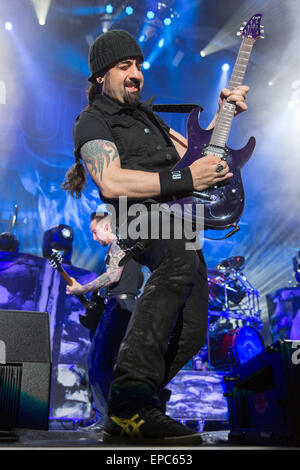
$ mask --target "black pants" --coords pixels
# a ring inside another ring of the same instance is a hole
[[[137,302],[133,296],[123,300],[114,297],[108,300],[105,310],[98,325],[92,340],[88,358],[88,371],[90,386],[98,415],[98,419],[104,422],[107,414],[108,404],[107,405],[109,391],[113,378],[113,370],[118,354],[121,342],[124,338],[131,314]]]
[[[138,301],[130,320],[126,335],[121,345],[114,373],[115,378],[111,392],[110,403],[110,411],[114,411],[115,407],[120,408],[124,398],[124,407],[130,403],[132,390],[132,400],[138,401],[135,391],[139,385],[144,385],[155,394],[167,384],[178,372],[201,348],[205,342],[208,322],[208,287],[205,261],[201,250],[187,250],[185,237],[181,239],[155,240],[147,240],[145,251],[140,256],[138,261],[142,264],[148,266],[152,272]],[[142,393],[141,401],[146,401],[150,395]]]

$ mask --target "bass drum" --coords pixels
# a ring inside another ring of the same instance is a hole
[[[245,363],[253,357],[262,352],[265,348],[264,343],[262,338],[256,329],[250,326],[244,326],[239,328],[233,329],[225,332],[221,335],[216,335],[209,339],[209,362],[214,368],[222,370],[230,370],[234,367]]]

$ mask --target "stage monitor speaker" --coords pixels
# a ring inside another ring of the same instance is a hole
[[[234,370],[223,378],[226,390],[225,395],[228,401],[228,410],[230,429],[229,440],[241,443],[268,444],[299,445],[300,441],[300,341],[283,340],[279,341],[268,347],[262,352]]]
[[[50,338],[49,317],[48,313],[10,310],[0,310],[0,429],[26,428],[35,429],[48,429],[51,376],[51,353]]]

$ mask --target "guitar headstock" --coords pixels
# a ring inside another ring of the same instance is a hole
[[[261,22],[262,14],[255,14],[247,21],[249,22],[244,22],[242,26],[240,27],[240,31],[236,34],[238,35],[242,35],[245,39],[245,37],[254,39],[254,40],[262,38],[264,38],[263,33],[264,35],[263,25],[262,27]]]
[[[50,256],[49,258],[49,262],[52,268],[57,269],[55,270],[60,270],[61,268],[62,258],[61,254],[57,252],[53,252]]]

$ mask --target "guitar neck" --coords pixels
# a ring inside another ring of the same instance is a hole
[[[60,274],[65,280],[66,282],[69,286],[72,285],[72,281],[70,277],[62,267],[60,267],[57,269]]]
[[[222,147],[225,147],[231,127],[235,111],[236,106],[224,99],[210,140],[210,144]],[[234,67],[227,87],[230,90],[242,85],[247,68],[254,43],[255,42],[252,38],[244,37],[242,41]]]
[[[72,281],[70,277],[62,267],[61,266],[57,269],[61,276],[64,278],[66,282],[69,286],[72,285]],[[88,299],[83,295],[76,295],[76,296],[80,301],[85,308],[89,303]]]

